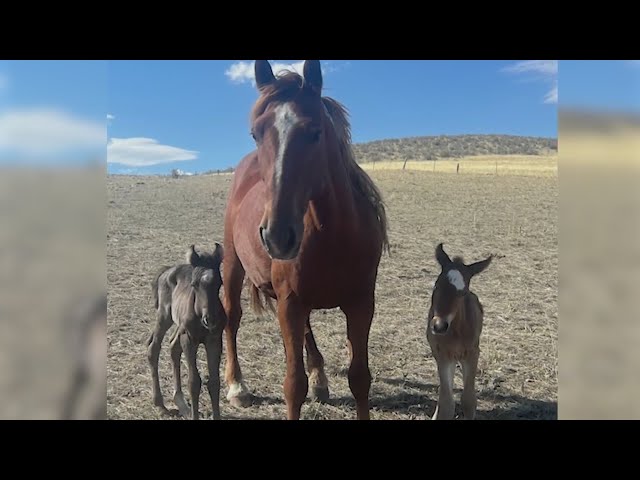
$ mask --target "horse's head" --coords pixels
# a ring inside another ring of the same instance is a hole
[[[290,260],[298,255],[303,235],[303,221],[311,195],[322,186],[328,170],[327,153],[330,118],[321,96],[323,82],[320,61],[309,60],[304,63],[303,76],[290,71],[275,77],[268,61],[255,61],[255,78],[260,94],[251,114],[251,134],[256,142],[261,175],[266,187],[266,204],[259,232],[263,246],[272,259]]]
[[[220,272],[220,265],[222,261],[223,253],[223,247],[217,243],[213,254],[204,253],[198,254],[192,245],[187,252],[187,261],[193,268],[192,272],[191,285],[194,290],[195,296],[194,306],[195,314],[201,319],[202,325],[211,332],[216,331],[221,331],[226,324],[227,318],[219,297],[219,291],[222,285],[222,280]]]
[[[452,261],[440,243],[437,247],[435,256],[441,267],[441,272],[435,283],[432,295],[433,318],[429,322],[429,327],[433,334],[440,335],[446,334],[453,320],[456,316],[464,301],[464,297],[469,291],[469,287],[472,277],[484,271],[492,261],[492,255],[484,260],[469,265],[465,265],[461,257],[455,257]]]

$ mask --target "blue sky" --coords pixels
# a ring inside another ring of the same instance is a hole
[[[426,135],[477,133],[493,133],[540,136],[556,136],[557,128],[556,106],[551,95],[555,85],[557,65],[554,61],[522,62],[500,61],[324,61],[324,93],[344,103],[350,111],[354,142],[363,142],[379,139]],[[109,63],[109,115],[110,161],[122,159],[126,164],[109,163],[110,172],[152,173],[169,171],[174,168],[194,172],[232,166],[255,147],[249,133],[248,114],[257,94],[253,83],[252,62],[214,61],[114,61]],[[167,163],[142,167],[140,159],[130,158],[129,152],[148,151],[150,157],[163,155],[165,146]],[[300,70],[301,61],[271,61],[275,70],[286,67]],[[179,157],[186,160],[176,162],[168,160]]]
[[[635,112],[640,112],[640,60],[623,61],[615,60],[600,60],[582,61],[562,60],[559,67],[559,82],[561,91],[559,107],[587,107],[592,109]]]
[[[105,144],[108,140],[109,171],[127,173],[166,173],[177,167],[189,173],[233,166],[254,147],[249,135],[248,114],[257,94],[252,82],[252,61],[0,61],[0,161],[38,159],[45,161],[78,160],[96,155],[105,156]],[[350,109],[354,141],[361,142],[377,139],[424,135],[480,133],[556,136],[558,87],[560,81],[560,105],[640,109],[640,63],[632,61],[561,61],[559,67],[556,61],[331,61],[323,61],[325,93],[344,103]],[[272,60],[273,69],[300,68],[301,61]]]
[[[107,108],[107,61],[0,61],[0,163],[13,163],[34,162],[38,164],[49,163],[74,163],[96,158],[104,158],[106,138],[105,115]]]

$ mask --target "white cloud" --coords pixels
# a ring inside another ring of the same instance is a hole
[[[505,72],[516,73],[538,73],[545,76],[556,76],[558,71],[558,60],[530,60],[528,61],[521,61],[504,68]]]
[[[185,161],[197,159],[199,152],[187,150],[177,147],[160,144],[157,140],[149,138],[111,138],[107,146],[107,162],[120,164],[137,167],[141,167],[174,162],[181,161]]]
[[[107,121],[111,121],[115,119],[115,116],[111,114],[107,114],[106,117]]]
[[[106,129],[105,124],[81,118],[60,110],[41,108],[19,109],[11,110],[0,113],[0,151],[5,150],[15,154],[32,156],[55,155],[80,149],[105,147],[106,139]]]
[[[553,86],[553,88],[545,95],[544,99],[544,103],[549,104],[557,104],[558,100],[558,89],[557,84]]]
[[[558,83],[557,79],[558,71],[558,60],[529,60],[517,62],[504,68],[503,71],[507,73],[519,75],[530,75],[539,80],[547,83],[551,83],[551,88],[544,97],[544,103],[549,104],[557,104],[558,98]]]
[[[254,70],[254,62],[241,61],[233,64],[225,71],[225,75],[234,83],[238,84],[251,83],[252,86],[255,86]],[[303,73],[304,61],[297,61],[292,63],[276,62],[270,62],[274,74],[276,75],[280,72],[286,70],[294,71],[302,75]],[[322,66],[323,76],[328,73],[337,71],[338,67],[325,62]]]

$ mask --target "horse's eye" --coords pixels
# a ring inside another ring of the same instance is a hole
[[[319,142],[322,133],[320,129],[314,129],[309,132],[308,136],[309,140],[311,143],[315,143]]]

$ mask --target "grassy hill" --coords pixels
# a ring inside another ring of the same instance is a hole
[[[361,163],[396,160],[428,161],[438,159],[448,159],[477,156],[528,155],[535,155],[544,156],[557,154],[557,138],[546,138],[502,135],[466,135],[446,136],[434,136],[414,137],[395,139],[388,139],[353,145],[357,160]]]

